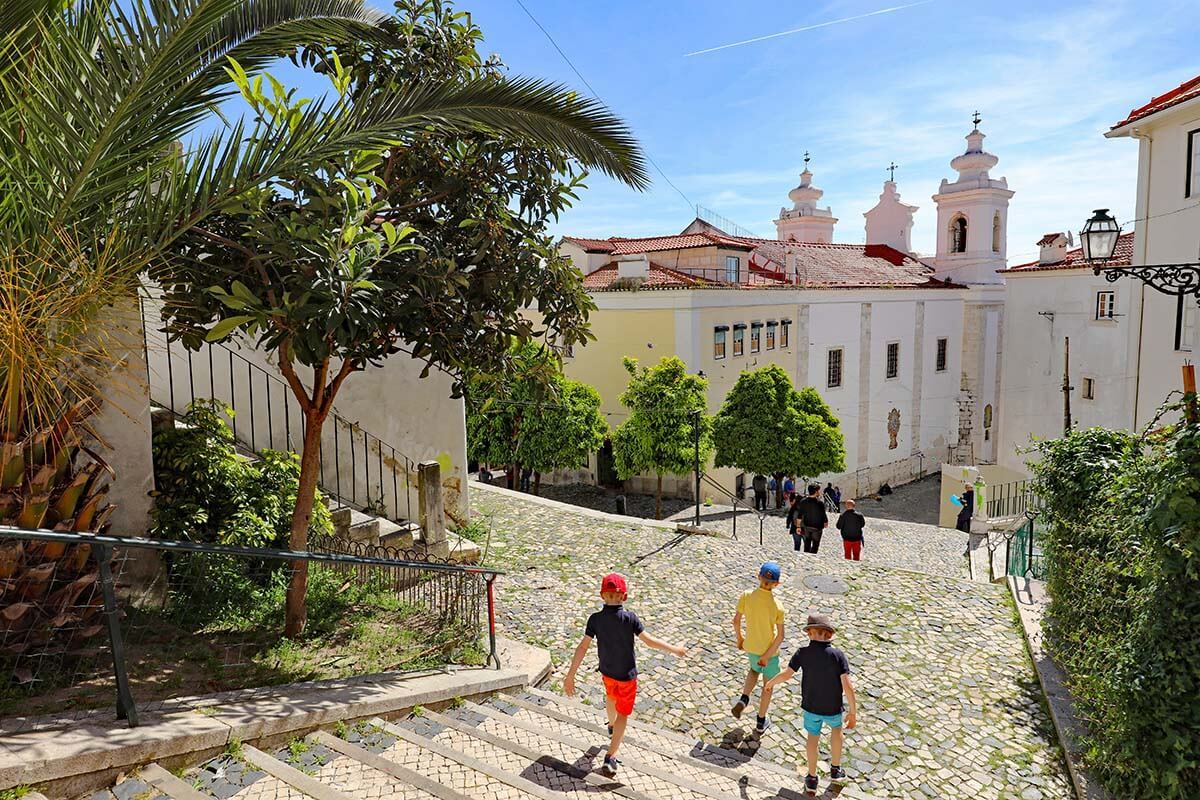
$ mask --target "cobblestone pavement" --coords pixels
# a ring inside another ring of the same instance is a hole
[[[866,562],[955,577],[968,577],[965,535],[955,530],[939,528],[935,525],[882,517],[880,509],[900,517],[909,512],[915,515],[928,492],[925,480],[911,493],[886,496],[881,503],[869,498],[860,501],[860,509],[867,518],[863,558]],[[604,491],[592,486],[573,484],[564,486],[543,488],[542,496],[597,510],[613,512],[612,498],[604,498],[609,502],[594,502]],[[761,527],[764,544],[773,550],[792,550],[792,540],[786,530],[785,513],[772,508],[766,514]],[[700,522],[702,527],[731,535],[735,533],[733,507],[715,504],[701,507]],[[760,529],[758,513],[738,507],[736,531],[739,540],[758,543]],[[833,526],[834,517],[821,544],[820,559],[843,559],[840,536]],[[663,502],[668,519],[692,524],[695,506],[675,500]],[[652,516],[653,498],[630,496],[630,513],[635,513],[635,501],[649,499],[649,509],[640,509]],[[637,516],[630,516],[630,524],[638,524]]]
[[[472,494],[474,510],[491,518],[495,544],[491,561],[509,572],[500,581],[500,621],[505,634],[549,648],[555,661],[555,689],[581,633],[586,615],[598,607],[598,577],[618,569],[631,578],[630,608],[639,613],[651,634],[690,648],[683,660],[641,647],[639,714],[648,721],[790,764],[803,755],[798,682],[778,690],[772,712],[774,727],[756,745],[746,725],[728,715],[745,673],[745,656],[734,649],[730,622],[737,594],[753,585],[757,565],[767,554],[781,561],[785,579],[777,591],[788,615],[786,653],[802,643],[797,622],[812,609],[830,613],[841,628],[836,641],[849,655],[860,700],[859,729],[848,734],[846,764],[860,789],[891,798],[970,798],[974,800],[1065,800],[1072,796],[1010,602],[1002,587],[973,583],[947,575],[887,568],[872,562],[849,563],[830,552],[813,557],[791,552],[778,532],[769,547],[709,537],[680,535],[636,523],[617,524],[479,489]],[[580,692],[592,702],[603,702],[597,673],[581,673]],[[824,576],[846,590],[840,594],[818,593],[805,581]]]
[[[892,494],[884,496],[870,495],[858,499],[859,510],[866,515],[876,518],[897,520],[937,525],[941,498],[941,475],[939,471],[914,482],[895,487]]]

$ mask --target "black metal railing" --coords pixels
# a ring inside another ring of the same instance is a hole
[[[501,571],[455,564],[422,554],[326,537],[304,552],[4,527],[0,528],[0,729],[10,731],[57,725],[111,708],[115,694],[117,717],[136,727],[139,711],[165,708],[178,699],[220,691],[438,666],[449,661],[499,667],[495,633],[494,581]],[[287,589],[297,569],[307,576],[308,623],[303,635],[295,640],[282,639]]]
[[[152,402],[181,417],[196,399],[212,399],[229,409],[226,419],[240,445],[256,453],[265,448],[298,452],[297,442],[303,440],[305,419],[290,386],[283,379],[229,346],[204,342],[198,351],[190,351],[148,322],[145,305],[157,302],[152,296],[143,299],[142,317]],[[319,486],[336,507],[343,506],[389,518],[394,521],[413,520],[417,462],[377,436],[333,410],[322,431]]]
[[[986,512],[988,518],[1004,518],[1018,516],[1036,507],[1036,500],[1029,480],[1021,480],[987,487]]]
[[[701,473],[704,484],[711,488],[715,489],[731,502],[732,508],[732,538],[737,541],[737,525],[739,513],[753,513],[758,520],[759,545],[764,544],[763,524],[768,515],[752,507],[745,505],[743,501],[719,483],[706,473]]]

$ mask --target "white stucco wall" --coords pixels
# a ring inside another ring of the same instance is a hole
[[[1139,142],[1139,164],[1136,214],[1134,264],[1164,264],[1200,261],[1200,189],[1194,189],[1191,197],[1184,196],[1187,155],[1187,132],[1200,129],[1200,101],[1193,100],[1136,123],[1137,132],[1143,137]],[[1136,423],[1140,426],[1150,421],[1169,392],[1181,388],[1180,368],[1185,360],[1193,360],[1194,352],[1175,350],[1176,299],[1147,289],[1144,298],[1136,396]],[[1117,284],[1126,289],[1135,278],[1124,278]],[[1117,141],[1111,147],[1130,146],[1127,142]]]
[[[1111,285],[1088,268],[1007,274],[1003,360],[999,406],[1000,410],[997,463],[1015,469],[1023,469],[1027,458],[1016,450],[1029,445],[1030,437],[1057,438],[1063,431],[1063,392],[1064,338],[1070,338],[1071,412],[1076,428],[1099,426],[1128,430],[1133,424],[1132,403],[1141,284],[1127,279]],[[1095,320],[1097,291],[1116,291],[1116,316],[1110,320]],[[1083,378],[1095,381],[1095,399],[1083,399]]]

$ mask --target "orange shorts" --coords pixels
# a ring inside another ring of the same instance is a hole
[[[628,716],[633,712],[637,691],[637,679],[622,681],[602,675],[607,697],[612,699],[617,713],[622,716]]]

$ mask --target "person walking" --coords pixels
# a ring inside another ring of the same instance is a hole
[[[833,486],[834,494],[834,500],[838,511],[842,510],[843,496],[842,490],[837,486]]]
[[[972,484],[965,484],[963,492],[960,498],[962,507],[958,513],[956,520],[956,529],[963,532],[970,533],[970,527],[974,509],[974,490]]]
[[[732,715],[739,719],[750,702],[750,695],[762,674],[765,683],[780,673],[779,650],[784,638],[784,612],[773,592],[781,577],[781,568],[777,562],[767,561],[761,565],[758,576],[759,588],[744,592],[739,598],[733,618],[733,626],[738,650],[746,653],[749,668],[741,695],[732,708]],[[768,711],[772,692],[764,688],[761,693],[755,729],[757,735],[768,728]]]
[[[794,477],[789,475],[784,482],[784,493],[786,502],[790,505],[795,497],[795,491],[796,485]]]
[[[818,553],[823,531],[829,523],[825,505],[820,498],[821,488],[818,483],[812,483],[808,485],[808,496],[800,500],[797,505],[797,509],[804,552],[811,553]]]
[[[756,474],[752,480],[752,485],[754,497],[754,507],[756,511],[765,511],[767,503],[768,481],[766,476],[761,474]]]
[[[855,509],[855,501],[851,499],[846,499],[846,509],[838,518],[836,525],[841,534],[844,550],[844,556],[846,560],[859,561],[864,542],[863,531],[865,527],[865,517]]]
[[[788,532],[792,537],[795,551],[802,551],[802,537],[799,530],[800,522],[800,514],[798,506],[801,498],[795,494],[789,504],[788,511],[786,517],[786,524]]]

